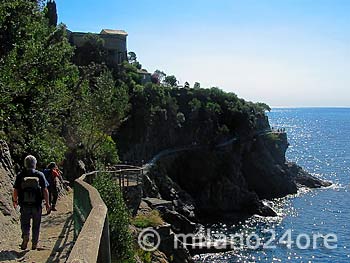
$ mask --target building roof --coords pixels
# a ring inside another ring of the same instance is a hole
[[[100,33],[101,34],[117,35],[122,35],[126,36],[129,34],[126,31],[122,30],[118,30],[106,29],[102,29]]]
[[[152,74],[146,71],[148,70],[144,69],[137,69],[137,72],[140,74],[150,75]]]

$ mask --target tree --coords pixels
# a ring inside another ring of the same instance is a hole
[[[263,112],[268,111],[270,112],[271,110],[270,106],[265,103],[264,103],[259,102],[255,104],[259,112]]]
[[[137,57],[135,52],[128,52],[128,59],[129,63],[133,64],[134,63],[137,61]]]
[[[81,152],[82,158],[86,158],[91,166],[95,167],[99,164],[114,164],[118,162],[118,157],[116,145],[111,136],[112,132],[118,128],[125,114],[128,107],[128,100],[127,87],[124,85],[117,86],[110,71],[106,70],[99,75],[95,77],[95,69],[90,65],[85,71],[81,78],[78,91],[75,95],[78,99],[73,101],[71,108],[71,115],[69,121],[68,134],[67,136],[73,145],[83,145]]]
[[[164,80],[164,84],[169,86],[172,87],[177,87],[178,82],[175,76],[173,75],[169,75],[171,76],[166,76]]]
[[[57,25],[58,19],[56,3],[54,0],[49,0],[47,3],[47,12],[46,17],[47,17],[49,21],[49,25],[52,26],[56,27]]]
[[[138,69],[141,70],[142,68],[142,64],[141,64],[137,61],[132,64]]]
[[[84,37],[84,43],[81,47],[77,47],[75,51],[74,57],[73,59],[74,63],[80,66],[87,66],[93,62],[99,64],[100,64],[107,61],[108,56],[106,51],[104,47],[104,40],[99,37],[98,35],[89,33],[91,34],[86,34]]]
[[[62,160],[66,148],[64,139],[61,133],[67,111],[72,95],[72,91],[78,77],[78,70],[70,61],[73,54],[73,49],[67,41],[65,28],[61,26],[57,28],[48,26],[47,20],[37,3],[21,0],[13,0],[0,2],[0,36],[1,40],[0,75],[1,98],[0,98],[2,121],[1,126],[6,139],[11,146],[14,159],[18,162],[22,159],[24,155],[30,152],[36,155],[42,164],[50,160]]]

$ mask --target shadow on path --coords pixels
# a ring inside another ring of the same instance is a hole
[[[71,214],[67,219],[63,227],[61,232],[58,237],[54,246],[50,254],[50,256],[47,260],[46,263],[57,262],[62,262],[62,259],[66,259],[67,254],[69,254],[69,253],[72,248],[74,244],[74,242],[69,239],[69,236],[73,234],[69,232],[74,232],[74,224],[73,217]]]
[[[4,250],[0,251],[0,259],[1,263],[3,261],[18,260],[24,257],[29,251],[30,250],[25,250],[20,252],[13,250]]]

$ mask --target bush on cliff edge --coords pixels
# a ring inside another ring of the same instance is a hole
[[[99,192],[101,197],[105,203],[108,209],[108,213],[110,232],[110,241],[112,254],[112,258],[119,262],[134,262],[133,240],[131,235],[129,231],[129,217],[128,212],[126,207],[118,184],[114,182],[110,175],[106,173],[101,173],[94,181],[93,185]]]

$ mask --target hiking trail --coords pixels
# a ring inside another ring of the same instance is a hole
[[[34,263],[65,262],[69,255],[71,249],[74,244],[74,226],[72,214],[73,214],[73,189],[67,195],[61,196],[57,203],[57,211],[53,211],[47,216],[44,208],[41,225],[39,242],[37,250],[31,250],[31,240],[28,244],[28,248],[25,250],[20,250],[21,238],[20,224],[18,219],[18,221],[12,234],[4,237],[0,242],[0,262],[29,262]]]

